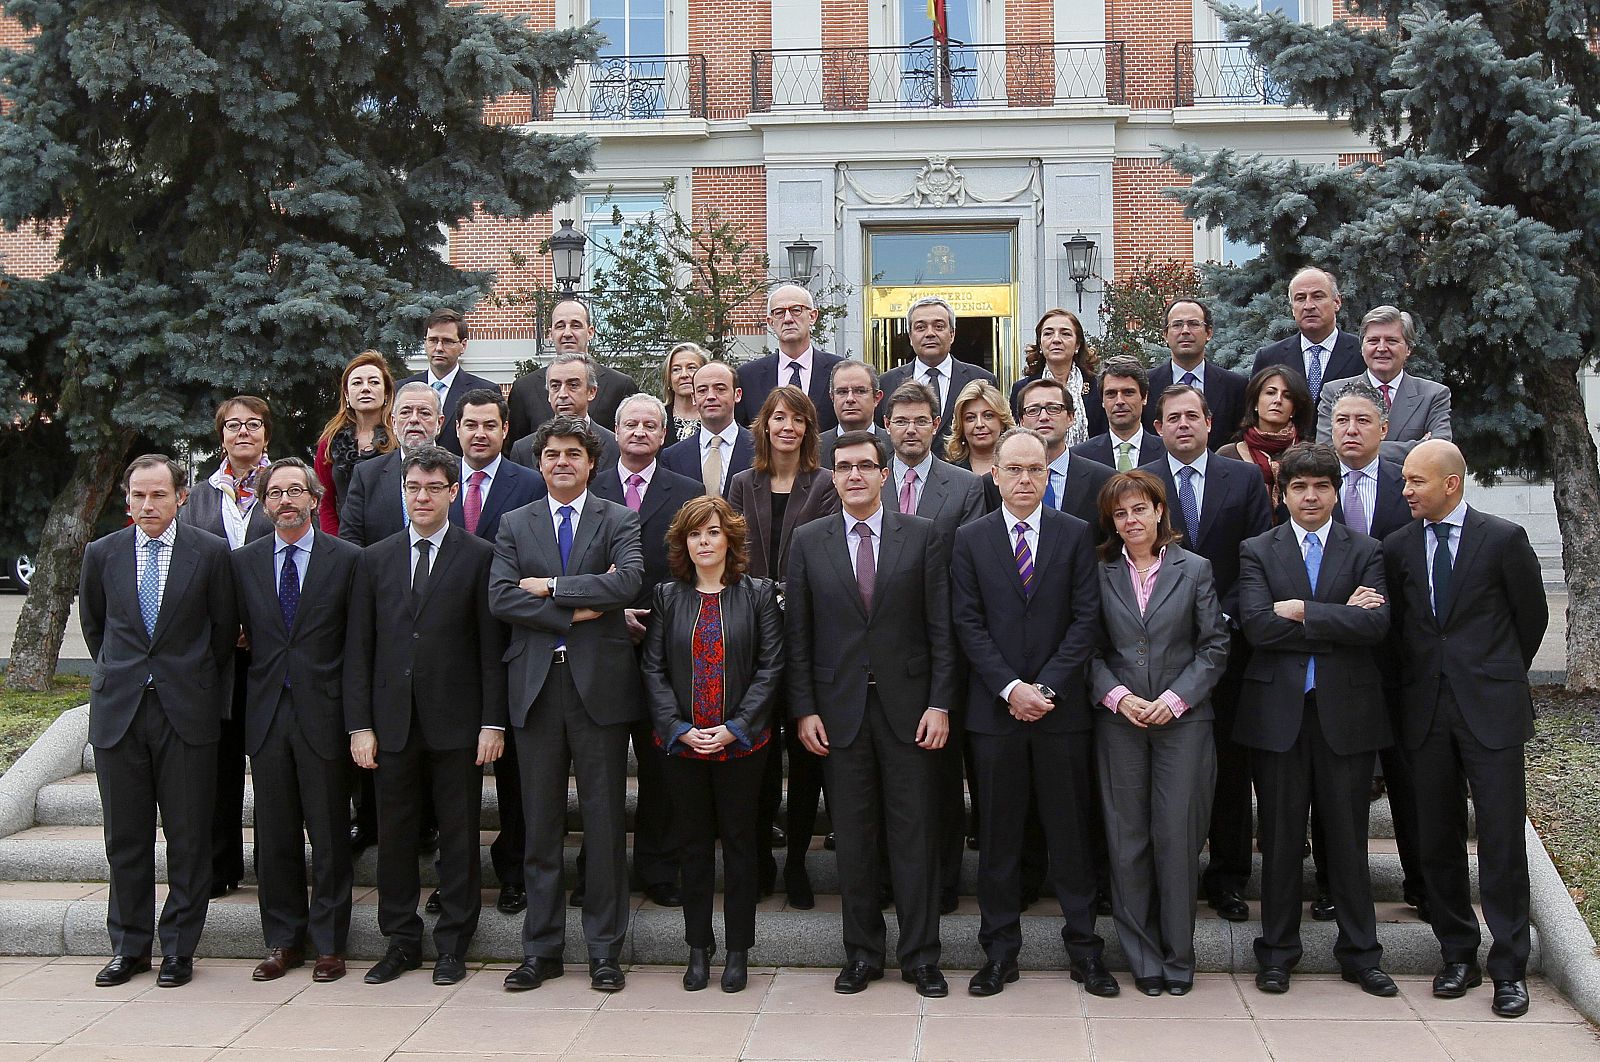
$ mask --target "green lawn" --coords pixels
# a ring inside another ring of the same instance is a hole
[[[0,773],[8,769],[43,731],[64,711],[87,702],[89,680],[87,676],[57,676],[52,689],[44,693],[18,693],[0,686]]]
[[[1537,711],[1536,736],[1527,747],[1528,813],[1592,932],[1600,939],[1600,814],[1595,809],[1600,806],[1600,697],[1573,695],[1558,687],[1548,686],[1534,690]]]

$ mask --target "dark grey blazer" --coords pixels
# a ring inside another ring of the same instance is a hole
[[[1451,412],[1451,391],[1446,385],[1417,377],[1406,371],[1393,393],[1385,439],[1380,445],[1380,455],[1384,460],[1402,463],[1411,450],[1425,438],[1452,439]],[[1323,388],[1318,405],[1317,438],[1319,442],[1331,442],[1333,406],[1346,385],[1353,382],[1369,382],[1363,374],[1355,378],[1330,381]]]
[[[1356,376],[1365,371],[1365,363],[1361,356],[1361,343],[1356,333],[1340,328],[1323,377],[1324,384],[1336,380]],[[1301,334],[1297,331],[1284,339],[1258,348],[1253,359],[1251,375],[1270,365],[1285,365],[1305,374],[1305,363],[1301,342]]]
[[[514,444],[530,434],[554,415],[548,396],[545,367],[541,367],[519,378],[513,383],[508,399],[510,417],[508,440]],[[597,392],[589,407],[589,416],[601,426],[614,431],[616,413],[622,401],[640,391],[633,378],[611,367],[597,363]]]
[[[203,479],[190,491],[186,502],[180,509],[178,515],[179,522],[200,528],[227,542],[226,530],[221,511],[221,506],[225,499],[222,493]],[[247,519],[245,541],[251,542],[270,534],[274,530],[259,496]]]
[[[355,466],[345,498],[341,501],[339,537],[363,547],[370,546],[403,530],[407,527],[402,497],[401,450],[397,448],[389,453],[360,462]]]
[[[932,520],[948,548],[953,545],[955,533],[959,527],[982,517],[986,510],[983,484],[981,478],[969,471],[935,458],[931,463],[918,503],[915,515]],[[899,499],[895,484],[891,459],[890,473],[885,482],[882,494],[884,508],[889,511],[899,512]]]
[[[685,502],[704,493],[701,481],[680,475],[658,464],[655,473],[645,494],[639,513],[644,564],[644,575],[638,596],[630,607],[649,609],[655,586],[671,578],[665,532]],[[591,493],[619,505],[625,505],[626,494],[621,477],[627,470],[621,465],[594,475],[589,484]]]
[[[954,399],[969,382],[982,379],[998,388],[998,381],[994,375],[980,366],[952,357],[949,363],[950,379],[941,381],[943,407],[940,413],[941,424],[934,442],[935,453],[943,452],[953,426],[952,410]],[[883,395],[876,408],[875,417],[879,424],[883,424],[889,412],[889,402],[895,390],[904,383],[915,378],[912,363],[906,363],[889,370],[880,376],[880,385]]]
[[[774,580],[781,586],[784,582],[791,539],[795,529],[820,517],[840,513],[840,503],[829,472],[821,469],[797,475],[785,510],[777,557],[770,556],[772,494],[770,477],[751,468],[738,473],[730,481],[726,498],[734,510],[744,516],[749,526],[747,541],[750,575]]]
[[[838,426],[822,432],[819,438],[819,462],[822,467],[831,469],[833,464],[833,453],[840,433]],[[875,423],[871,429],[881,442],[885,454],[892,455],[894,450],[892,439],[885,428]]]

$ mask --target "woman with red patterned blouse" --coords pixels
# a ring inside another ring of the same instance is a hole
[[[691,950],[683,980],[686,991],[705,989],[714,942],[712,926],[716,841],[721,839],[725,874],[726,959],[720,985],[725,992],[738,992],[747,985],[747,951],[753,944],[757,887],[757,799],[770,743],[773,699],[782,674],[782,618],[773,581],[747,576],[746,523],[722,497],[700,496],[683,505],[667,531],[668,559],[674,576],[656,587],[642,666],[658,746],[667,753],[666,776],[673,799],[673,821],[679,844],[686,940]]]

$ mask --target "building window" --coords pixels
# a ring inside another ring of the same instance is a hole
[[[1232,266],[1242,265],[1260,256],[1263,252],[1263,245],[1234,237],[1223,228],[1196,227],[1196,250],[1195,259],[1197,263],[1210,262]]]
[[[950,40],[966,43],[980,43],[981,29],[977,0],[945,0],[946,21]],[[900,17],[899,43],[906,45],[932,38],[933,24],[929,12],[929,0],[898,0]]]
[[[662,192],[647,192],[637,193],[616,192],[583,195],[583,230],[588,240],[584,264],[584,290],[592,288],[595,268],[607,269],[614,265],[613,249],[617,246],[625,230],[654,216],[665,214],[671,209],[666,197]]]
[[[597,28],[608,38],[599,51],[600,56],[660,55],[666,53],[666,29],[665,0],[589,0],[589,16],[597,22]]]

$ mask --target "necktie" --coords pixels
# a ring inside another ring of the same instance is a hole
[[[1317,585],[1322,554],[1322,549],[1318,536],[1314,533],[1306,535],[1305,546],[1305,564],[1309,582],[1314,595]],[[1315,655],[1309,656],[1305,682],[1305,691],[1309,692],[1315,688]]]
[[[1185,526],[1185,533],[1192,548],[1197,542],[1199,517],[1197,499],[1194,490],[1193,480],[1197,472],[1192,466],[1185,466],[1180,471],[1179,504]]]
[[[1431,526],[1437,541],[1432,565],[1434,610],[1436,618],[1442,618],[1449,610],[1452,568],[1449,540],[1450,524],[1436,523]]]
[[[413,572],[412,587],[413,603],[414,607],[419,607],[426,593],[429,576],[429,557],[432,543],[426,539],[420,539],[414,545],[419,555]]]
[[[858,590],[865,610],[870,613],[871,609],[875,579],[875,561],[871,544],[872,530],[865,522],[859,521],[855,524],[854,532],[858,537],[856,571]]]
[[[928,368],[926,376],[927,382],[933,393],[935,400],[935,410],[942,412],[943,408],[943,399],[940,387],[941,373],[938,368]]]
[[[561,519],[557,535],[562,567],[562,574],[566,574],[573,542],[573,531],[572,520],[575,510],[572,506],[564,505],[559,507],[557,511]]]
[[[788,366],[790,373],[790,377],[788,384],[798,389],[804,390],[802,383],[801,366],[798,361],[791,361]]]
[[[628,476],[625,494],[625,505],[634,512],[640,511],[642,504],[642,496],[639,489],[644,482],[643,477],[637,473],[633,473]]]
[[[899,497],[899,506],[902,513],[915,514],[916,508],[916,501],[915,486],[917,479],[917,473],[915,469],[908,469],[903,479]]]
[[[713,436],[709,441],[709,451],[703,463],[702,478],[704,489],[708,495],[721,497],[722,493],[723,462],[720,450],[723,441],[720,436]]]
[[[1054,509],[1058,509],[1058,499],[1054,484],[1055,471],[1047,468],[1046,472],[1047,478],[1047,485],[1043,500],[1043,504],[1048,508]]]
[[[295,557],[299,547],[293,545],[289,545],[284,548],[284,554],[278,590],[281,614],[286,632],[292,631],[301,592],[297,565]]]
[[[473,473],[469,480],[463,503],[466,531],[476,535],[481,517],[482,507],[482,483],[487,477],[486,471],[479,470]]]
[[[1345,525],[1364,534],[1370,534],[1370,524],[1360,495],[1359,484],[1365,473],[1359,470],[1354,470],[1347,476],[1345,495],[1343,501],[1343,512]]]
[[[1392,385],[1388,383],[1384,383],[1381,388],[1386,409],[1392,407],[1392,393],[1393,389]]]
[[[1322,387],[1323,373],[1321,359],[1324,349],[1321,345],[1313,345],[1307,348],[1307,381],[1313,400],[1319,398]]]
[[[147,635],[152,637],[158,618],[160,602],[159,559],[163,544],[158,540],[153,540],[147,544],[147,555],[143,573],[141,577],[138,592],[141,615],[147,630]]]
[[[1118,453],[1116,467],[1118,471],[1128,471],[1132,469],[1131,452],[1131,443],[1125,441],[1119,443],[1117,447]]]
[[[432,381],[432,386],[438,395],[441,403],[441,410],[448,391],[448,386],[442,381]]]
[[[1191,387],[1199,387],[1198,377],[1192,371],[1186,371],[1183,375],[1180,381],[1183,385]]]
[[[1025,533],[1028,527],[1027,523],[1019,521],[1015,526],[1016,542],[1014,552],[1019,575],[1025,595],[1031,596],[1034,586],[1034,566],[1031,551],[1026,540]]]

